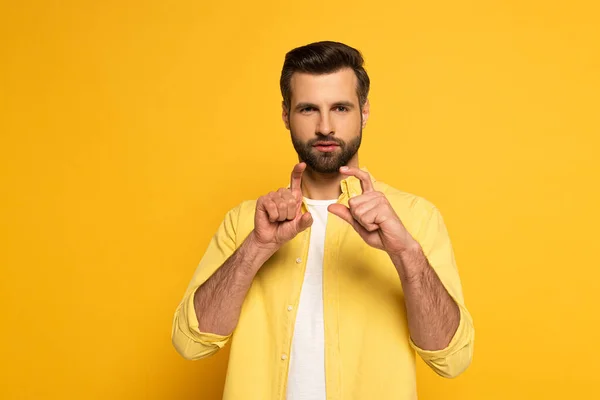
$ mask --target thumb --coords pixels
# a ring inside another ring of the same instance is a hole
[[[298,232],[302,232],[303,231],[312,225],[313,221],[312,216],[310,212],[305,212],[298,220],[297,224]]]
[[[354,219],[350,211],[347,207],[342,204],[332,204],[328,206],[328,211],[344,220],[349,223],[349,224],[354,225]]]

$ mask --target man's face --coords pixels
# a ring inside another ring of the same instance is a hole
[[[291,99],[289,111],[284,106],[282,116],[286,126],[290,131],[293,145],[301,161],[306,162],[308,166],[317,172],[324,173],[331,173],[338,172],[340,166],[346,165],[356,154],[360,146],[362,135],[362,129],[366,123],[369,113],[369,106],[368,102],[360,109],[358,96],[356,91],[357,85],[357,79],[355,73],[349,68],[334,73],[322,75],[315,75],[303,73],[293,73],[291,80]]]

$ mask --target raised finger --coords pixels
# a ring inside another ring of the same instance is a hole
[[[291,190],[293,195],[298,199],[301,199],[302,194],[301,189],[301,183],[302,175],[306,167],[306,163],[303,162],[296,164],[291,174],[290,190]]]
[[[349,167],[345,166],[340,168],[340,172],[346,175],[354,176],[360,180],[363,193],[366,193],[374,191],[373,185],[369,174],[361,169],[354,167]]]

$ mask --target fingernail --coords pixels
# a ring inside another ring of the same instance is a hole
[[[340,168],[343,172],[344,171],[348,170],[348,167],[347,166],[343,166]]]

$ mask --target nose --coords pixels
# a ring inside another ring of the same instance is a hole
[[[321,134],[327,136],[335,133],[334,130],[332,119],[330,117],[327,113],[322,113],[317,128],[317,132],[315,133]]]

